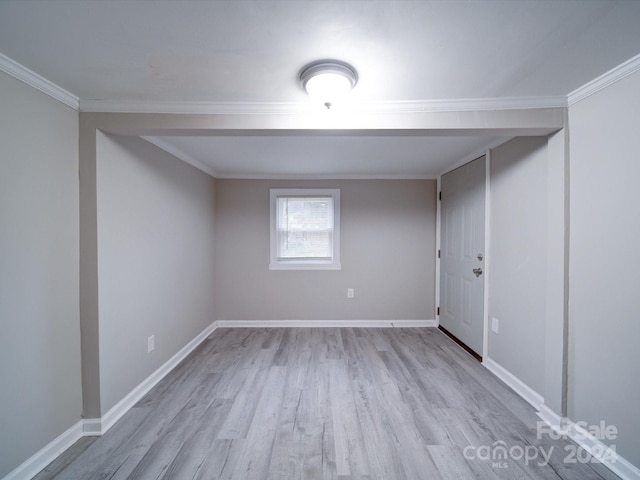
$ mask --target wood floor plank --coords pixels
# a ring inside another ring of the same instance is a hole
[[[236,439],[245,438],[251,424],[257,405],[256,399],[259,397],[266,383],[267,376],[266,374],[272,362],[275,350],[259,350],[255,355],[255,361],[247,368],[247,372],[241,387],[235,397],[231,411],[225,422],[222,426],[218,435],[218,439]]]
[[[205,413],[209,412],[208,408],[213,398],[213,392],[221,375],[216,373],[205,376],[201,385],[195,389],[189,400],[176,415],[166,426],[155,441],[128,475],[134,478],[155,480],[161,477],[173,462],[186,441],[190,439],[193,434],[197,432],[204,419]],[[211,421],[208,416],[205,421]]]
[[[188,437],[176,453],[174,458],[167,468],[164,474],[160,478],[168,480],[186,478],[190,479],[196,477],[211,454],[215,450],[214,445],[216,441],[217,432],[231,409],[232,401],[227,399],[220,399],[216,398],[211,402],[206,410],[203,414],[199,423],[192,435]]]
[[[374,345],[363,338],[354,345],[359,345],[363,352],[359,355],[368,360],[365,364],[367,365],[375,384],[379,386],[375,393],[381,405],[387,425],[388,433],[394,437],[398,443],[397,454],[404,467],[408,478],[419,478],[435,474],[437,470],[426,447],[427,443],[416,425],[413,411],[403,398],[401,391],[405,386],[398,382],[396,378],[387,368],[382,358],[377,354]]]
[[[72,464],[77,465],[81,462],[80,458],[91,445],[96,441],[96,437],[83,437],[73,445],[60,457],[54,461],[33,478],[36,480],[45,480],[53,478],[60,477],[63,471],[66,471],[67,478],[80,478],[77,476],[72,476],[71,467]]]
[[[265,386],[262,390],[259,397],[256,395],[257,405],[241,453],[236,460],[235,465],[231,465],[222,472],[221,479],[238,480],[248,480],[267,477],[278,428],[281,408],[285,391],[288,372],[286,367],[271,366],[266,373],[266,379]]]
[[[279,347],[274,356],[274,365],[285,366],[289,363],[290,358],[297,348],[301,348],[304,345],[300,341],[307,331],[302,332],[298,329],[285,329],[282,340],[281,341]]]
[[[359,419],[365,441],[365,448],[372,472],[376,472],[375,478],[408,478],[402,462],[398,461],[401,457],[400,453],[402,446],[396,435],[387,427],[390,423],[386,417],[386,413],[376,393],[367,387],[371,384],[365,365],[359,365],[352,370],[352,379],[356,391],[355,400]]]
[[[268,329],[267,336],[264,341],[261,348],[264,349],[270,349],[274,348],[278,349],[282,341],[283,336],[286,330],[282,329]]]
[[[374,329],[334,328],[230,329],[218,329],[173,370],[101,438],[81,440],[38,475],[36,480],[94,480],[143,479],[166,480],[299,480],[333,480],[342,479],[403,480],[442,479],[611,480],[618,478],[601,465],[590,463],[566,464],[566,447],[574,444],[563,439],[537,438],[535,411],[507,386],[441,332],[430,328]],[[511,457],[495,462],[497,447],[551,453],[546,462]]]
[[[348,361],[344,360],[329,360],[329,391],[332,398],[331,407],[331,412],[334,436],[334,444],[336,460],[336,470],[338,475],[352,475],[352,469],[354,474],[366,474],[366,467],[362,433],[357,418],[357,413],[353,399],[353,394],[349,380]]]
[[[231,450],[233,445],[245,440],[216,440],[208,451],[204,461],[193,478],[193,480],[211,480],[220,478],[224,470],[229,463],[229,459],[231,455]],[[181,477],[174,477],[177,479]]]
[[[432,458],[433,458],[439,473],[439,477],[444,480],[453,480],[473,478],[473,472],[464,456],[457,447],[440,445],[430,445],[428,448]]]
[[[399,391],[403,400],[409,407],[412,413],[411,419],[427,445],[449,445],[449,438],[444,427],[439,422],[434,413],[433,403],[428,401],[432,397],[422,381],[418,379],[410,372],[405,363],[407,355],[399,356],[396,346],[389,350],[379,352],[380,357],[391,374],[400,385]],[[409,368],[413,368],[410,363]]]

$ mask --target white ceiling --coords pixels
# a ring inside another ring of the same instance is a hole
[[[483,1],[269,0],[154,0],[0,0],[0,52],[78,97],[81,111],[216,112],[234,113],[300,111],[309,102],[297,83],[297,74],[306,63],[322,58],[336,58],[351,63],[359,72],[359,82],[352,94],[352,108],[370,108],[374,105],[398,108],[453,108],[468,100],[493,105],[522,103],[543,106],[560,106],[568,94],[640,53],[640,0],[532,0]],[[174,137],[160,139],[163,144],[221,176],[399,176],[406,177],[433,176],[497,139],[492,137],[335,137],[306,135],[269,137]]]
[[[179,157],[219,178],[253,178],[258,171],[261,178],[434,178],[462,160],[469,161],[483,153],[487,147],[501,143],[501,137],[474,136],[454,137],[394,136],[364,136],[305,135],[288,137],[276,136],[248,136],[168,137],[150,139],[153,143],[170,151],[175,148]],[[211,152],[215,152],[215,160],[207,161]]]

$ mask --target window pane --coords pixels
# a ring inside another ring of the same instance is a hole
[[[278,197],[277,210],[278,258],[285,259],[303,258],[322,259],[331,259],[332,255],[333,217],[333,199],[329,197]]]

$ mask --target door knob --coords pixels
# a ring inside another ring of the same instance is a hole
[[[481,268],[475,268],[472,270],[476,277],[479,277],[483,272]]]

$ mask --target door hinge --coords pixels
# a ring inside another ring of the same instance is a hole
[[[440,314],[440,307],[437,307],[437,316],[441,315]]]
[[[440,190],[439,195],[439,199],[441,202],[442,198],[442,193]]]
[[[441,258],[441,250],[439,249],[437,253],[438,258]]]

